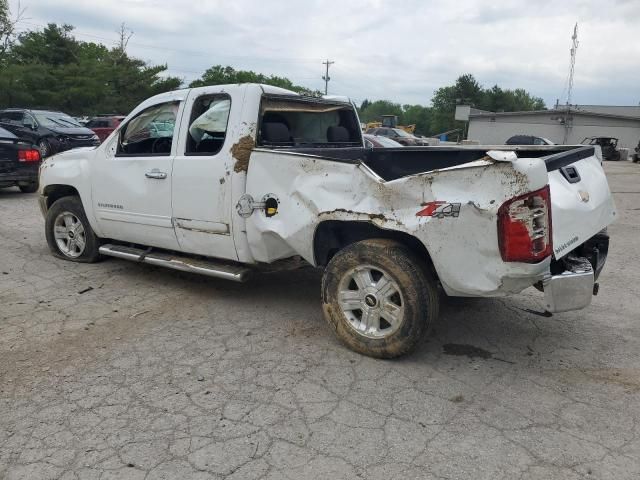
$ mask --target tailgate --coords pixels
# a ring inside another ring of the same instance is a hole
[[[552,224],[554,255],[556,259],[562,257],[589,239],[612,223],[616,215],[615,206],[604,171],[593,146],[581,147],[544,158],[547,167],[551,194],[552,212]]]

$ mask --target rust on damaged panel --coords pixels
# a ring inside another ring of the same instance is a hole
[[[234,167],[234,171],[238,173],[243,172],[247,172],[250,156],[252,151],[255,146],[255,141],[251,135],[246,135],[238,140],[238,142],[231,147],[230,152],[235,161]]]

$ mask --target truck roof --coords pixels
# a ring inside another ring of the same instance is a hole
[[[146,103],[151,100],[155,103],[159,100],[168,100],[184,98],[190,91],[196,91],[204,93],[211,92],[211,93],[226,92],[231,92],[235,90],[240,90],[247,87],[257,89],[261,89],[263,93],[272,94],[299,96],[299,94],[293,91],[282,88],[264,84],[246,83],[239,83],[237,84],[231,84],[215,85],[180,89],[159,94],[149,98],[143,103]]]
[[[260,90],[262,94],[289,96],[304,98],[312,98],[310,97],[305,97],[296,92],[286,89],[265,84],[249,83],[240,83],[236,84],[226,84],[180,89],[159,94],[149,98],[137,106],[129,115],[136,113],[147,107],[161,102],[178,101],[183,101],[192,90],[202,94],[231,93],[235,91],[240,91],[247,88],[256,90]],[[331,101],[335,103],[341,103],[350,104],[348,97],[328,96],[325,98],[318,98],[318,101]]]

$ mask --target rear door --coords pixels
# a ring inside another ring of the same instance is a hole
[[[553,242],[555,258],[560,258],[592,237],[613,222],[616,214],[615,206],[601,162],[592,146],[586,146],[564,152],[546,158],[551,193]]]
[[[176,235],[182,251],[202,255],[226,259],[238,260],[231,230],[231,185],[234,160],[230,153],[232,135],[227,135],[228,125],[240,125],[240,108],[231,109],[231,96],[224,93],[203,94],[197,91],[191,91],[186,101],[183,118],[184,126],[181,130],[178,146],[178,151],[173,164],[172,183],[173,221]]]

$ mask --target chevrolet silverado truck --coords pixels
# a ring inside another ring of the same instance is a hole
[[[606,260],[609,240],[606,230],[616,213],[597,146],[485,146],[365,148],[355,107],[346,99],[335,97],[312,98],[266,85],[242,84],[186,89],[157,95],[141,103],[99,147],[70,150],[47,159],[40,169],[40,206],[45,218],[46,241],[54,255],[74,262],[95,262],[107,256],[242,282],[255,272],[285,268],[300,262],[322,269],[321,302],[328,323],[345,345],[367,356],[390,358],[409,352],[427,332],[437,316],[440,295],[481,297],[508,296],[533,286],[544,292],[544,308],[551,313],[586,308],[597,291],[596,280]]]

